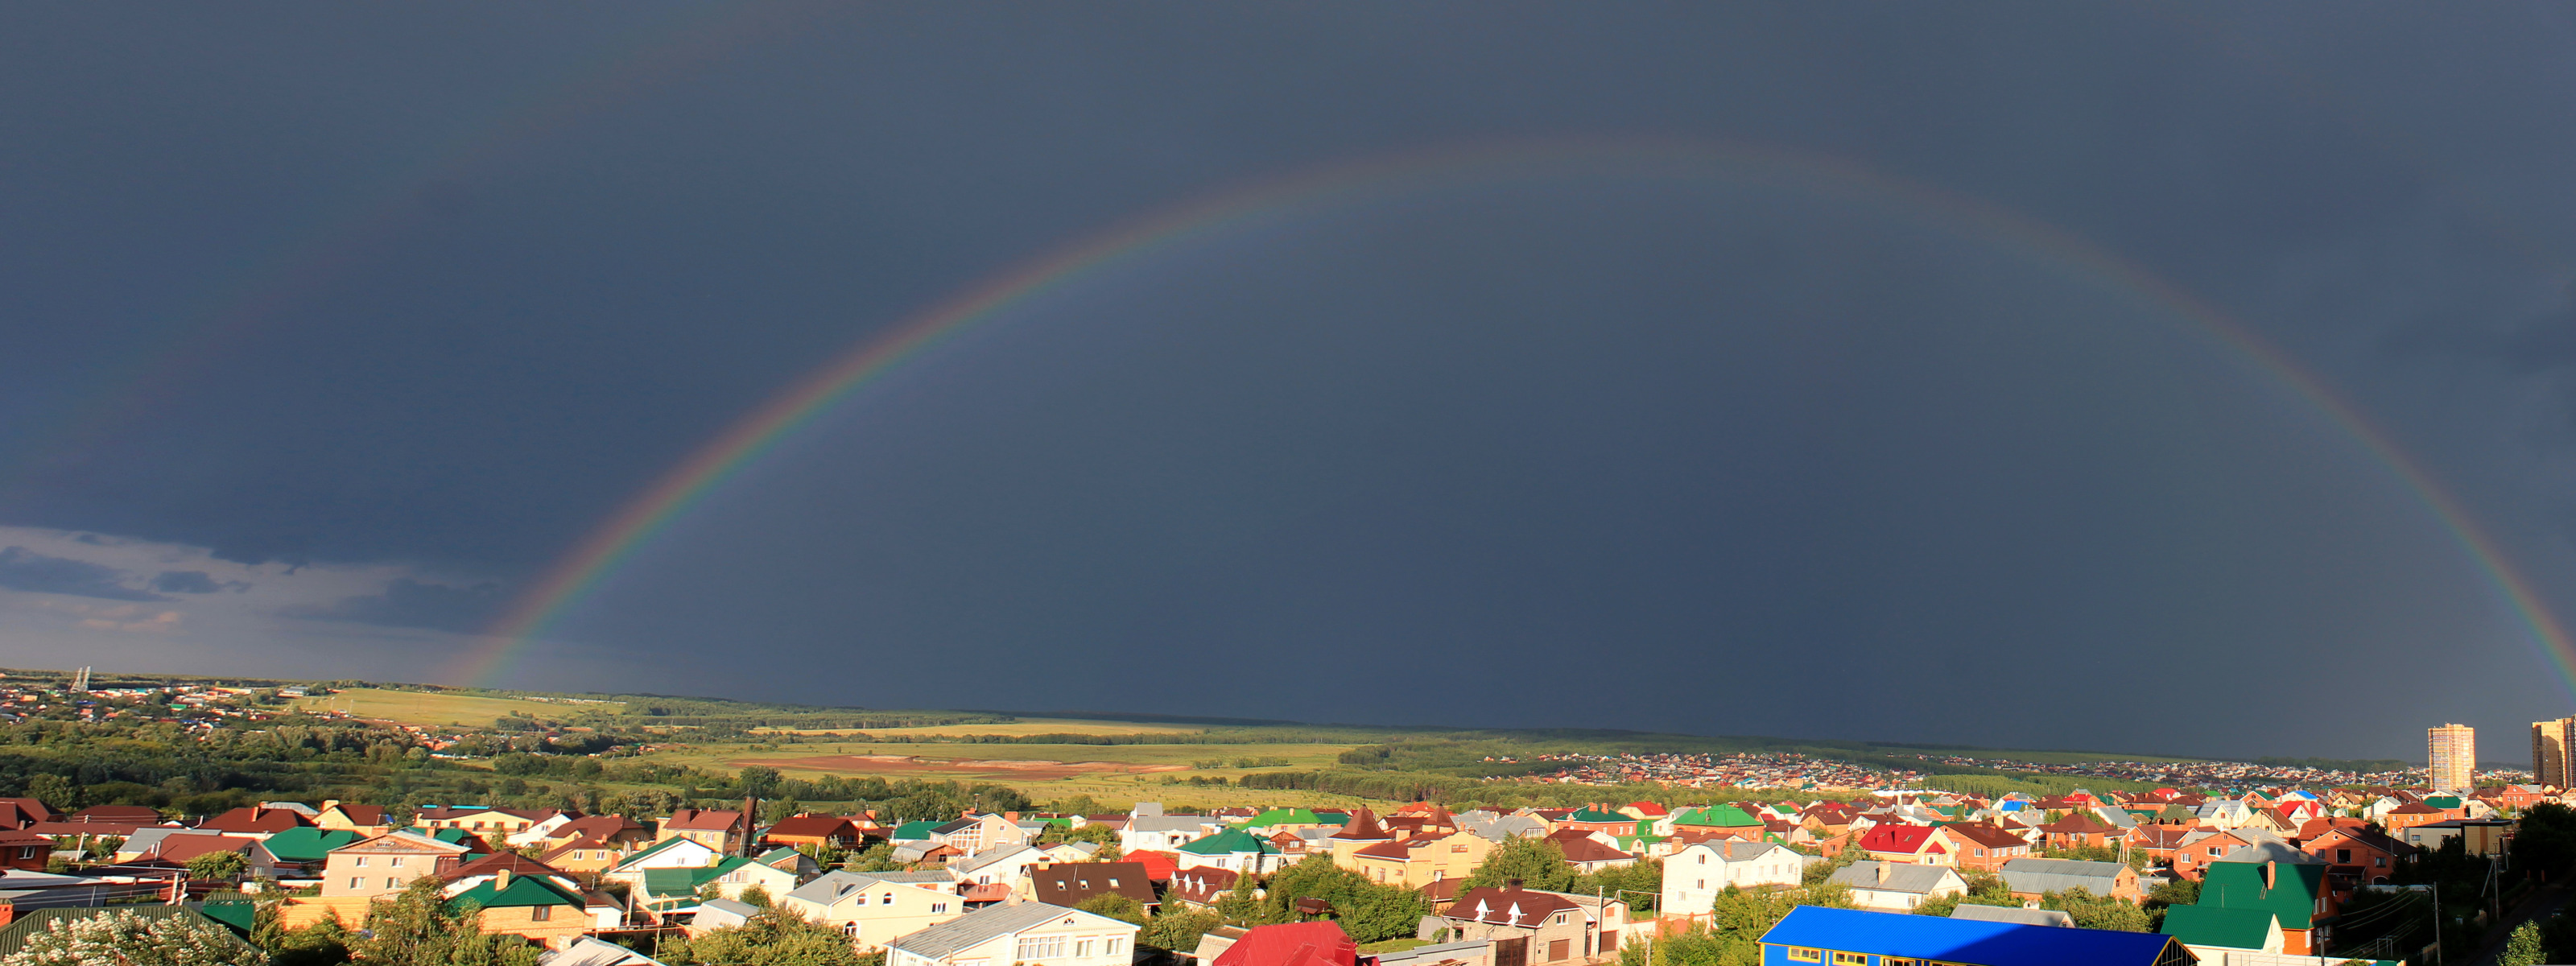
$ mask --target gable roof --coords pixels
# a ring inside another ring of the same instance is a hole
[[[2072,927],[2074,923],[2069,913],[2059,910],[2025,908],[2018,906],[1996,906],[1971,903],[1964,903],[1954,908],[1949,918],[2056,927]]]
[[[1930,826],[1880,824],[1870,828],[1861,838],[1860,847],[1865,851],[1912,853],[1940,848],[1934,840],[1934,828]]]
[[[1227,855],[1241,853],[1278,854],[1279,850],[1267,841],[1241,829],[1231,829],[1224,832],[1194,840],[1179,847],[1179,851],[1202,856]]]
[[[2160,931],[2190,945],[2259,950],[2269,943],[2276,914],[2267,910],[2231,908],[2205,905],[2187,906],[2169,906]]]
[[[1627,860],[1633,860],[1633,856],[1605,845],[1587,836],[1552,839],[1560,848],[1567,862],[1579,864]]]
[[[743,813],[737,810],[701,809],[690,809],[683,808],[675,811],[662,825],[663,830],[697,831],[737,831],[743,826]]]
[[[327,815],[335,811],[352,824],[363,826],[378,826],[387,824],[386,809],[382,806],[356,804],[343,802],[323,810],[320,814]]]
[[[2030,843],[2018,835],[1995,825],[1986,823],[1964,822],[1945,825],[1941,827],[1974,845],[1990,848],[2004,848],[2027,847]]]
[[[358,840],[358,833],[350,830],[324,830],[312,827],[299,827],[275,834],[264,842],[271,854],[283,861],[303,863],[325,860],[329,852]]]
[[[2258,863],[2214,863],[2205,867],[2199,904],[2230,908],[2264,910],[2276,915],[2285,929],[2310,929],[2318,897],[2322,891],[2327,866],[2321,864],[2301,865]],[[2276,882],[2267,888],[2263,878],[2267,869],[2273,870]]]
[[[1010,905],[993,905],[899,937],[890,944],[892,948],[933,959],[942,959],[994,939],[1046,925],[1060,919],[1091,920],[1096,924],[1123,926],[1132,934],[1136,927],[1108,917],[1038,902]]]
[[[2085,861],[2038,858],[2019,858],[2005,862],[1998,872],[2012,891],[2030,893],[2056,892],[2081,887],[2097,895],[2107,895],[2127,866],[2118,862]]]
[[[1040,902],[1071,907],[1096,896],[1111,894],[1123,895],[1149,907],[1157,902],[1144,864],[1132,862],[1108,862],[1104,863],[1064,863],[1030,869],[1032,894]]]
[[[586,900],[555,884],[543,875],[509,875],[505,886],[500,877],[489,879],[450,898],[447,904],[452,908],[471,903],[486,908],[552,906],[571,906],[575,908],[586,908]]]
[[[2076,962],[2093,966],[2150,966],[2178,943],[2173,937],[2159,934],[2044,926],[1799,905],[1761,937],[1762,944],[1859,951],[1888,956],[1977,963],[1981,966],[2060,966]],[[2187,953],[2175,960],[2189,962]]]
[[[840,835],[858,835],[858,828],[845,817],[830,815],[793,815],[779,820],[770,827],[767,834],[774,837],[785,836],[822,838]]]
[[[166,837],[156,848],[152,857],[167,862],[183,864],[200,856],[223,852],[245,852],[248,848],[261,844],[256,839],[227,835],[191,835]]]
[[[1474,921],[1488,924],[1514,926],[1537,926],[1551,913],[1578,908],[1576,904],[1560,895],[1541,891],[1516,888],[1487,886],[1461,892],[1444,915],[1448,918]]]
[[[708,846],[691,840],[680,838],[673,838],[658,842],[622,859],[610,871],[616,871],[637,865],[649,857],[656,856],[667,851],[693,849],[702,850],[714,855],[714,850]]]
[[[1673,822],[1676,826],[1727,827],[1760,826],[1762,822],[1734,805],[1722,804],[1693,809],[1674,817]]]
[[[198,828],[232,833],[269,834],[313,824],[303,815],[290,809],[245,806],[232,809],[199,824]]]
[[[896,841],[928,840],[940,824],[925,819],[899,824],[889,838]]]
[[[1285,824],[1329,824],[1311,810],[1300,808],[1278,808],[1260,813],[1244,823],[1241,828],[1265,828]]]
[[[1927,895],[1957,874],[1947,866],[1867,860],[1863,860],[1836,871],[1829,877],[1829,882],[1854,888],[1890,892],[1901,892]],[[1887,878],[1882,882],[1877,875],[1881,866],[1887,867]]]

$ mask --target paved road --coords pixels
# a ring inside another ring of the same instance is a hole
[[[2576,894],[2560,887],[2544,887],[2535,890],[2506,914],[2490,932],[2475,956],[2467,961],[2476,966],[2493,966],[2504,948],[2514,927],[2525,921],[2545,919],[2570,901]]]

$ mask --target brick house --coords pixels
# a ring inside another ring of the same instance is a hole
[[[1458,895],[1442,918],[1462,941],[1485,941],[1489,947],[1486,962],[1540,964],[1589,961],[1605,954],[1605,938],[1613,951],[1624,917],[1624,905],[1612,903],[1610,909],[1619,912],[1605,930],[1600,910],[1589,908],[1570,895],[1523,889],[1516,879],[1499,888],[1489,887],[1468,890]]]
[[[409,831],[398,831],[334,849],[326,856],[321,895],[326,898],[384,896],[399,892],[413,880],[425,875],[439,875],[458,868],[469,848]]]
[[[1873,860],[1920,864],[1955,865],[1956,858],[1933,826],[1883,824],[1872,827],[1859,838],[1858,845]]]
[[[1936,833],[1946,840],[1957,866],[1963,869],[1992,872],[2009,860],[2031,856],[2033,847],[2029,841],[2014,833],[1995,825],[1984,823],[1953,823],[1939,826]]]

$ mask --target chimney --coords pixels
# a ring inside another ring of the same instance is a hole
[[[493,881],[493,888],[496,893],[505,890],[510,886],[512,879],[512,872],[506,868],[498,871]]]
[[[14,902],[10,900],[0,899],[0,926],[5,926],[14,921]]]
[[[1020,818],[1020,813],[1016,811],[1007,811],[1003,813],[1003,817],[1008,821],[1016,823]]]
[[[2266,860],[2263,875],[2265,887],[2268,890],[2276,887],[2278,860]]]
[[[1877,882],[1882,884],[1888,881],[1893,863],[1882,861],[1877,864],[1875,872]]]

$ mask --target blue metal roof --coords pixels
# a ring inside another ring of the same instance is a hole
[[[2165,935],[1947,918],[1932,916],[1799,906],[1760,939],[1767,946],[1790,946],[1935,960],[1979,966],[2062,966],[2079,963],[2089,966],[2151,966],[2174,938]]]

